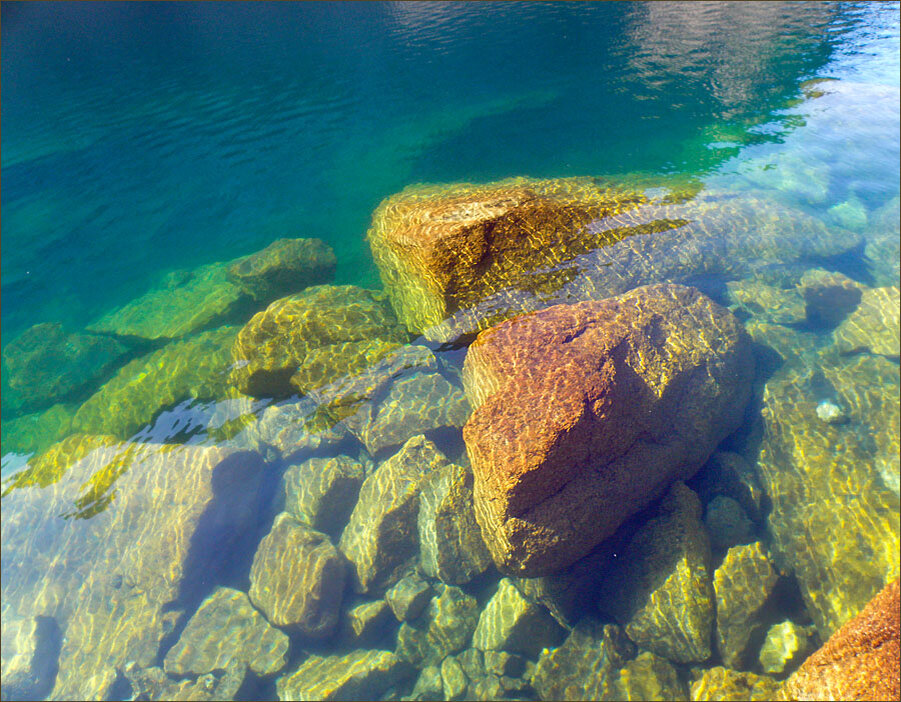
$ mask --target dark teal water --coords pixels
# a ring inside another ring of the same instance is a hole
[[[899,101],[899,3],[888,2],[318,3],[96,3],[2,2],[2,273],[2,339],[6,398],[8,345],[34,325],[50,321],[76,334],[100,317],[162,284],[165,274],[250,254],[283,237],[319,237],[337,253],[336,283],[382,288],[365,235],[377,204],[413,183],[493,182],[507,177],[678,177],[714,192],[759,198],[781,212],[801,213],[856,242],[836,257],[794,259],[801,271],[823,267],[867,288],[898,289]],[[129,561],[132,546],[109,535],[130,532],[110,504],[131,505],[128,489],[149,505],[166,492],[164,470],[142,494],[139,471],[124,471],[118,498],[91,493],[63,518],[41,516],[39,488],[3,489],[4,629],[39,619],[36,652],[4,633],[3,676],[33,654],[28,681],[9,683],[37,697],[103,694],[114,700],[139,694],[126,680],[137,668],[158,666],[201,601],[219,584],[247,591],[253,550],[271,526],[288,454],[266,456],[267,481],[235,508],[250,510],[253,527],[214,574],[197,567],[165,597],[169,619],[156,658],[117,647],[103,666],[108,622],[135,616],[127,597],[102,613],[59,605],[59,582],[81,588],[71,601],[107,600],[110,586],[97,563],[109,558],[116,585],[166,564]],[[843,394],[841,377],[861,399],[839,438],[816,450],[799,438],[795,458],[813,482],[830,475],[829,497],[888,507],[883,554],[858,522],[829,521],[829,533],[861,534],[860,559],[878,563],[880,581],[898,573],[898,351],[870,349],[834,359],[810,355],[831,343],[832,330],[798,318],[781,326],[805,341],[781,354],[798,358],[798,381],[769,367],[756,388],[771,409],[801,385],[814,404]],[[227,403],[192,403],[193,391],[176,395],[142,427],[119,438],[155,444],[216,444],[221,439],[207,425]],[[30,418],[50,405],[20,409],[20,399],[2,401],[4,482],[67,432],[32,442]],[[803,565],[785,576],[778,613],[808,627],[820,623],[805,590]],[[310,653],[328,655],[349,649],[345,641],[311,642],[292,632],[288,674]],[[275,697],[273,677],[248,675],[237,697]],[[355,442],[321,450],[318,455],[347,454],[376,465],[386,457]],[[764,482],[791,468],[757,460],[749,445],[726,444],[756,466]],[[463,587],[483,607],[500,575],[491,570]],[[790,550],[780,526],[760,522],[755,533],[775,553]],[[699,276],[698,284],[723,304],[732,304],[726,278]],[[455,385],[464,350],[438,354],[441,371]],[[116,371],[114,366],[78,395],[63,397],[72,413]],[[743,322],[773,322],[763,301],[736,310]],[[467,462],[458,430],[440,444],[454,460]],[[415,676],[372,694],[394,699],[410,694]],[[205,522],[192,547],[216,551],[216,531]],[[860,582],[836,545],[835,579]],[[860,608],[855,597],[830,592],[842,614]],[[392,628],[370,648],[394,649],[397,625]],[[818,516],[818,495],[791,498]],[[111,520],[111,531],[95,536],[92,518]],[[133,357],[167,346],[159,342],[131,349]],[[98,616],[97,638],[79,627]],[[682,685],[691,682],[689,667],[677,665]],[[537,700],[541,692],[527,685],[520,697]],[[752,261],[748,262],[778,269],[785,260]],[[79,457],[51,457],[64,469]],[[701,667],[723,664],[716,654]],[[860,359],[865,371],[847,370]]]

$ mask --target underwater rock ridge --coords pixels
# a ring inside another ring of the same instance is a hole
[[[661,495],[675,481],[690,478],[724,438],[739,426],[749,394],[753,370],[750,340],[735,317],[694,288],[667,284],[638,288],[618,297],[553,307],[509,320],[481,333],[467,352],[462,379],[474,412],[462,431],[474,473],[474,510],[494,562],[505,573],[530,576],[547,574],[573,563],[614,532],[623,521]]]

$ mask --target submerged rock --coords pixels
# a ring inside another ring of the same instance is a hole
[[[872,225],[867,232],[864,259],[869,270],[873,275],[878,285],[896,285],[901,271],[901,197],[895,196],[882,207],[877,210],[870,219]]]
[[[122,343],[108,336],[83,333],[66,333],[59,323],[41,323],[33,326],[7,344],[3,351],[4,373],[8,387],[3,398],[4,409],[14,409],[27,412],[46,408],[55,403],[71,399],[81,393],[88,391],[120,363],[129,352],[129,348]]]
[[[345,582],[345,565],[340,555],[326,535],[298,522],[285,512],[277,516],[270,532],[260,543],[251,566],[249,598],[274,625],[298,630],[307,636],[319,638],[330,636],[336,625]]]
[[[360,490],[358,501],[340,538],[339,547],[354,567],[354,586],[357,592],[383,591],[399,580],[404,569],[417,554],[418,548],[417,522],[422,484],[429,473],[447,464],[447,460],[434,445],[421,435],[407,441],[400,451],[380,465],[364,482]]]
[[[347,437],[347,431],[343,426],[333,422],[322,422],[318,410],[318,404],[310,398],[302,398],[295,401],[288,401],[270,406],[263,410],[258,420],[247,427],[246,433],[249,443],[262,452],[267,453],[275,451],[277,456],[290,463],[308,458],[315,452],[333,452]]]
[[[73,429],[88,433],[108,433],[124,439],[132,436],[139,430],[151,424],[159,413],[187,399],[202,400],[224,399],[228,391],[227,375],[230,364],[229,348],[238,330],[232,326],[219,329],[202,333],[188,339],[171,343],[158,350],[133,360],[124,366],[78,409],[73,420]]]
[[[763,610],[775,587],[778,578],[764,552],[759,541],[754,544],[730,548],[721,564],[714,573],[714,586],[716,597],[717,644],[720,655],[729,668],[744,669],[750,661],[748,646],[767,623],[762,616]]]
[[[631,640],[641,647],[674,661],[683,663],[704,661],[712,655],[710,645],[714,622],[715,595],[711,579],[711,558],[709,540],[701,522],[701,505],[696,495],[682,483],[675,483],[651,517],[619,551],[602,581],[599,607],[620,622]]]
[[[899,366],[879,356],[823,357],[813,370],[797,363],[785,363],[768,381],[763,392],[761,413],[764,429],[756,467],[772,506],[767,518],[771,554],[779,568],[795,576],[805,603],[823,641],[838,627],[856,614],[882,586],[885,581],[898,576],[900,533],[897,482],[899,467]],[[849,417],[847,422],[839,425],[823,422],[816,414],[824,379]]]
[[[782,673],[794,663],[802,661],[811,650],[813,632],[811,627],[802,627],[789,620],[785,620],[770,627],[759,653],[759,662],[762,670],[766,673],[772,675],[777,675]]]
[[[717,666],[703,671],[698,679],[693,682],[690,687],[690,699],[694,702],[720,701],[725,702],[767,702],[775,699],[780,687],[779,683],[772,678],[747,672],[739,672],[721,666]]]
[[[164,668],[167,673],[177,676],[199,676],[237,664],[245,666],[259,675],[271,675],[284,668],[289,644],[288,637],[280,631],[271,627],[253,607],[246,593],[220,586],[205,600],[188,622],[178,641],[166,654]]]
[[[162,284],[119,308],[108,313],[89,326],[88,330],[150,340],[173,339],[231,322],[238,322],[248,309],[248,299],[238,286],[227,278],[227,263],[214,263],[191,270],[174,271],[167,275]]]
[[[219,700],[233,699],[245,679],[246,673],[246,666],[238,664],[229,666],[222,670],[205,674],[195,679],[175,680],[167,676],[162,668],[155,666],[141,668],[127,665],[123,675],[131,687],[133,700]]]
[[[615,686],[618,672],[636,653],[635,647],[620,628],[614,625],[604,625],[591,619],[586,619],[575,626],[563,643],[555,649],[542,651],[531,681],[541,700],[594,700],[615,699],[619,691]]]
[[[837,348],[844,353],[850,353],[861,350],[868,350],[875,354],[896,357],[901,353],[901,333],[899,325],[899,309],[901,309],[901,299],[898,286],[864,289],[859,305],[841,324],[833,333]]]
[[[420,615],[427,604],[431,601],[433,592],[429,584],[420,578],[412,576],[406,576],[397,582],[385,595],[385,599],[398,621],[408,621],[414,619]]]
[[[473,511],[472,500],[472,475],[470,471],[457,465],[448,464],[433,471],[423,483],[418,521],[418,530],[420,549],[420,563],[424,574],[450,584],[464,584],[487,569],[491,560]]]
[[[739,194],[707,191],[689,197],[667,190],[659,198],[647,190],[588,178],[537,180],[520,178],[484,185],[413,186],[379,204],[367,236],[384,284],[399,318],[409,329],[434,341],[448,341],[486,328],[505,318],[560,302],[602,298],[662,280],[678,282],[709,275],[733,280],[770,265],[786,265],[800,259],[832,256],[853,249],[861,239],[845,230],[829,227],[802,212],[777,203],[769,194]]]
[[[256,315],[242,328],[235,341],[233,351],[234,368],[229,379],[241,392],[253,396],[285,397],[298,392],[302,394],[345,376],[361,373],[384,357],[406,340],[383,296],[379,293],[352,286],[319,285],[275,301]]]
[[[621,669],[615,681],[610,699],[615,700],[629,700],[682,701],[688,699],[688,690],[685,684],[680,680],[678,672],[670,662],[645,650]]]
[[[397,656],[418,666],[438,664],[447,656],[458,652],[465,648],[471,639],[479,618],[479,611],[476,599],[456,587],[438,585],[439,594],[431,600],[423,614],[412,622],[405,622],[401,625],[397,639]]]
[[[301,290],[309,286],[329,283],[333,277],[337,260],[333,250],[319,238],[301,238],[293,239],[283,238],[275,241],[260,251],[232,262],[226,270],[227,277],[236,284],[257,303],[265,304],[275,299]]]
[[[768,284],[757,278],[728,282],[726,286],[731,310],[736,313],[740,311],[747,315],[776,324],[796,324],[804,321],[806,317],[804,300],[795,289],[781,289]]]
[[[413,674],[412,667],[389,651],[357,649],[346,654],[326,657],[311,655],[292,673],[279,677],[276,686],[279,699],[284,701],[353,700],[369,700],[379,697],[385,690]]]
[[[831,636],[824,646],[810,656],[784,684],[782,691],[785,699],[798,699],[897,700],[901,695],[901,679],[898,674],[901,667],[901,603],[899,599],[899,580],[895,579],[867,604],[858,616],[845,624]]]
[[[688,483],[706,505],[720,495],[730,498],[739,504],[746,515],[755,523],[760,523],[763,519],[766,503],[766,496],[753,466],[741,454],[725,451],[716,451],[704,466]]]
[[[467,353],[463,377],[474,411],[463,431],[475,478],[475,513],[495,563],[505,572],[518,575],[543,575],[571,564],[612,533],[626,519],[664,492],[674,480],[691,478],[721,440],[740,424],[754,366],[748,339],[733,316],[694,289],[670,284],[645,287],[609,300],[557,306],[511,320],[481,334]]]
[[[806,309],[806,319],[815,325],[829,327],[835,327],[854,311],[860,302],[864,286],[840,273],[816,269],[812,269],[804,273],[798,285],[798,290],[804,297]]]
[[[483,651],[492,650],[523,654],[535,659],[543,648],[555,645],[563,638],[564,631],[554,620],[546,609],[524,598],[508,577],[500,581],[497,590],[482,610],[473,638],[473,647]]]
[[[45,410],[12,419],[3,419],[3,454],[12,452],[26,454],[42,452],[53,444],[65,438],[71,432],[71,425],[75,412],[75,406],[56,404]]]
[[[725,549],[739,544],[746,543],[752,539],[753,525],[738,502],[729,497],[723,496],[716,496],[705,508],[704,522],[711,539],[712,546],[716,549]]]
[[[196,578],[212,578],[254,519],[254,504],[246,497],[257,492],[263,464],[256,454],[214,447],[115,444],[105,440],[73,452],[71,463],[58,466],[55,482],[20,486],[3,496],[2,587],[4,633],[2,670],[4,686],[17,652],[8,648],[6,630],[16,622],[41,617],[52,620],[60,633],[58,673],[50,696],[55,699],[103,699],[110,694],[118,673],[129,661],[144,669],[155,662],[161,642],[171,630],[180,613],[168,610],[184,588],[196,587]]]
[[[283,477],[285,496],[285,510],[299,521],[327,534],[335,534],[344,527],[357,500],[358,493],[366,475],[365,466],[349,457],[340,455],[332,458],[312,458],[299,465],[289,466]]]
[[[347,627],[349,631],[348,638],[352,639],[359,644],[365,643],[376,639],[393,619],[391,610],[385,599],[361,603],[349,610],[347,616]]]

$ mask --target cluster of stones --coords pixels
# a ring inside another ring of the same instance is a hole
[[[670,192],[663,196],[586,179],[515,180],[488,186],[411,187],[378,207],[369,236],[386,292],[330,284],[335,256],[320,240],[280,240],[252,257],[169,276],[164,285],[74,335],[44,324],[11,344],[4,381],[18,392],[38,384],[54,363],[63,371],[24,410],[35,427],[32,449],[53,443],[3,486],[3,687],[9,697],[106,698],[126,679],[135,699],[228,699],[264,680],[283,699],[807,699],[826,690],[840,697],[855,696],[854,676],[892,677],[883,673],[898,662],[898,581],[865,606],[898,572],[898,434],[898,287],[869,287],[833,271],[802,268],[803,257],[828,258],[859,244],[853,235],[752,197]],[[696,289],[675,282],[705,274],[729,278],[722,306]],[[410,343],[412,334],[468,345],[462,365],[423,343]],[[176,410],[188,401],[199,432],[185,445]],[[740,428],[753,393],[761,410],[756,426]],[[755,274],[755,260],[786,263],[786,269]],[[798,587],[803,607],[786,594]]]

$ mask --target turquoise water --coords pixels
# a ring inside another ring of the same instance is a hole
[[[280,238],[320,238],[336,252],[333,284],[384,288],[365,234],[380,202],[413,184],[591,177],[656,198],[669,187],[692,193],[677,214],[641,211],[648,218],[695,218],[709,235],[677,270],[663,254],[635,284],[674,281],[691,284],[734,311],[759,346],[755,397],[743,426],[719,447],[744,457],[769,501],[745,541],[761,540],[782,576],[772,603],[759,616],[766,627],[786,619],[809,629],[815,646],[898,572],[898,378],[897,323],[899,157],[899,8],[897,3],[6,3],[2,5],[3,668],[4,686],[27,698],[168,698],[209,671],[159,669],[203,601],[219,585],[249,592],[253,557],[281,508],[284,469],[312,457],[350,456],[369,475],[404,442],[365,440],[358,430],[339,436],[262,428],[267,407],[295,407],[297,387],[243,395],[232,381],[236,332],[269,303],[242,299],[188,329],[147,334],[100,321],[142,295],[155,295],[139,312],[158,328],[198,305],[187,291],[207,279],[217,305],[234,291],[210,265],[255,253]],[[352,650],[399,650],[395,615],[367,642],[338,631],[320,639],[277,621],[250,593],[255,606],[290,636],[285,662],[274,672],[251,665],[225,643],[208,696],[275,697],[279,680],[313,656],[343,655]],[[371,338],[414,343],[435,353],[425,375],[439,389],[418,394],[396,424],[416,425],[462,398],[460,369],[470,337],[443,339],[420,330],[401,339],[376,331]],[[248,487],[244,495],[203,482],[178,484],[198,450],[251,449],[246,475],[222,460]],[[357,696],[409,697],[424,662],[363,683]],[[444,419],[421,427],[451,461],[469,467],[458,420]],[[460,587],[485,612],[501,576],[492,566]],[[507,696],[527,699],[560,697],[560,691],[519,673]],[[837,332],[855,309],[828,316],[849,289],[861,313],[874,304],[860,331]],[[662,656],[675,671],[674,696],[686,695],[696,675],[687,662]],[[613,622],[619,613],[592,599],[577,615]],[[337,612],[380,600],[381,593],[351,594],[349,585]],[[337,353],[320,361],[333,376],[354,375]],[[229,542],[213,514],[232,514],[240,528]],[[708,464],[692,484],[709,512]],[[589,254],[569,293],[602,264]],[[728,668],[765,673],[755,653]],[[589,690],[589,681],[560,662],[560,675]],[[813,270],[843,275],[827,284],[807,284]],[[815,413],[827,401],[841,414],[832,424]],[[806,529],[812,542],[833,536],[820,550],[793,537]],[[725,665],[716,649],[694,667]],[[823,247],[805,238],[813,226],[831,242]],[[245,636],[248,616],[222,624]],[[527,665],[542,664],[538,650],[525,655]],[[131,519],[152,504],[158,516]],[[841,539],[860,543],[856,560]],[[711,572],[726,556],[714,547]],[[23,481],[28,465],[43,477]],[[342,522],[327,535],[338,544]],[[440,578],[426,577],[437,595]]]

